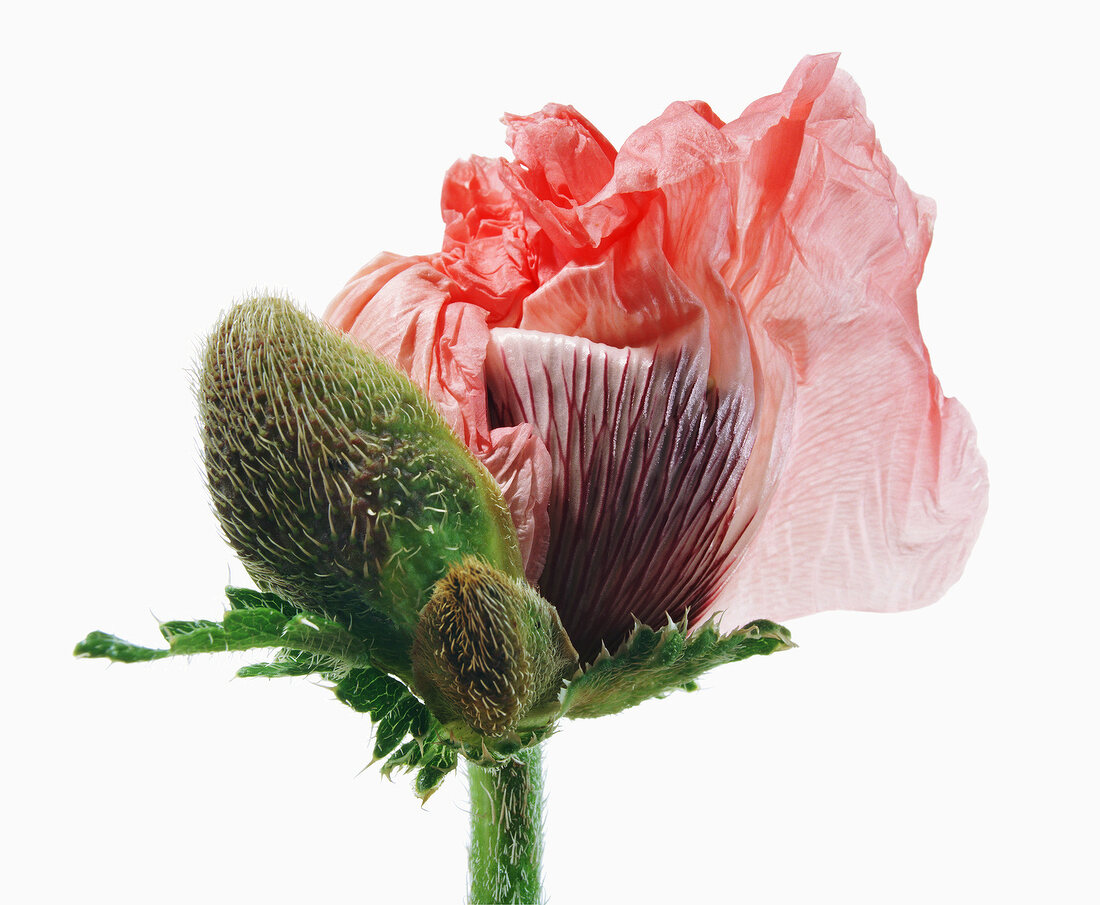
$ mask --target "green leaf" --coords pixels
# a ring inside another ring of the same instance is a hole
[[[93,632],[76,647],[76,656],[104,658],[120,662],[144,662],[172,656],[278,647],[278,654],[269,662],[242,667],[236,674],[242,677],[284,677],[320,673],[333,682],[337,698],[356,711],[368,714],[375,725],[374,759],[389,757],[381,771],[387,776],[397,768],[418,771],[415,787],[418,795],[425,801],[456,766],[458,753],[447,732],[405,684],[369,663],[367,645],[333,620],[300,612],[276,596],[237,588],[226,589],[230,607],[222,620],[178,620],[161,623],[159,629],[169,647],[161,649],[140,646],[102,632]]]
[[[273,678],[305,676],[317,673],[330,674],[343,668],[339,662],[323,656],[295,651],[283,650],[270,662],[255,664],[237,670],[237,676],[243,678],[260,677]]]
[[[299,614],[286,624],[282,632],[281,646],[330,657],[345,663],[368,663],[368,648],[365,642],[349,632],[341,625],[335,621],[311,615]]]
[[[220,627],[220,623],[209,620],[179,620],[160,623],[159,628],[161,634],[165,641],[171,642],[173,637],[204,629]]]
[[[688,633],[686,621],[656,630],[639,624],[613,656],[604,652],[583,673],[568,684],[561,696],[561,714],[571,718],[592,718],[616,713],[654,697],[660,697],[678,689],[695,690],[695,679],[710,668],[756,655],[764,655],[794,647],[788,629],[766,620],[756,621],[724,635],[719,634],[713,619],[693,631]]]
[[[422,801],[426,801],[441,785],[448,774],[456,769],[459,752],[455,747],[439,738],[424,744],[414,739],[404,743],[389,757],[380,770],[389,779],[394,770],[416,771],[415,790]]]
[[[368,713],[375,725],[376,735],[373,758],[380,759],[394,751],[407,736],[422,741],[428,734],[434,721],[424,704],[400,681],[372,667],[355,669],[337,683],[334,689],[337,698],[358,712]]]
[[[423,702],[398,680],[372,667],[354,669],[338,682],[333,690],[338,699],[359,712],[368,713],[375,725],[375,743],[373,755],[376,760],[389,756],[381,768],[382,774],[388,777],[397,769],[417,771],[416,793],[425,801],[457,765],[457,750],[450,740],[447,732],[433,716]]]
[[[97,631],[91,633],[73,650],[76,657],[105,658],[118,662],[130,663],[156,660],[171,654],[169,650],[147,648],[131,644],[116,636]]]
[[[423,744],[415,739],[410,739],[398,747],[389,757],[380,769],[381,774],[389,778],[395,769],[411,770],[420,764],[424,756],[425,748]]]
[[[396,749],[405,737],[414,734],[414,722],[419,723],[417,711],[425,708],[421,702],[410,695],[387,712],[376,724],[376,735],[373,755],[375,759],[381,759]]]
[[[452,747],[439,746],[432,749],[430,756],[424,758],[416,779],[415,785],[416,793],[425,802],[440,786],[447,775],[457,767],[457,751]]]
[[[370,714],[373,721],[377,722],[390,710],[411,693],[403,683],[373,667],[368,666],[352,671],[335,686],[334,692],[340,701],[358,712]]]
[[[299,610],[292,604],[275,594],[256,591],[251,589],[226,586],[225,592],[231,609],[277,609],[289,618],[298,614]]]
[[[78,656],[109,659],[120,662],[143,662],[173,656],[267,648],[282,648],[327,658],[340,664],[358,665],[367,663],[367,644],[334,621],[317,616],[302,614],[273,595],[231,588],[226,590],[231,606],[221,622],[207,620],[171,621],[160,624],[160,632],[169,645],[167,649],[147,648],[102,632],[92,632],[73,652]],[[281,604],[274,607],[265,605],[275,602]]]

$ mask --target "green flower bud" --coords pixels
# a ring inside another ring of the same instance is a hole
[[[516,729],[527,718],[537,719],[544,705],[556,712],[558,693],[564,681],[573,677],[579,668],[578,656],[562,626],[557,611],[522,579],[509,577],[482,560],[471,557],[454,566],[436,586],[431,599],[420,615],[413,652],[413,668],[416,687],[437,717],[445,724],[459,720],[482,736],[498,737]]]
[[[258,297],[237,305],[217,324],[203,356],[197,385],[204,461],[215,510],[227,538],[260,588],[282,596],[297,608],[336,619],[371,644],[371,655],[382,668],[407,677],[415,625],[435,583],[457,562],[474,555],[508,576],[523,577],[514,526],[495,482],[408,378],[370,352],[280,298]]]

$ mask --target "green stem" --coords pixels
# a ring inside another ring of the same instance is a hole
[[[489,769],[469,764],[471,806],[470,881],[469,905],[538,905],[542,901],[540,879],[543,819],[543,783],[540,747],[536,746],[519,751],[505,766]]]

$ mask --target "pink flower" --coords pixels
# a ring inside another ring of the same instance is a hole
[[[326,318],[408,372],[500,483],[517,528],[528,577],[555,606],[583,659],[620,640],[636,618],[654,625],[689,614],[694,623],[719,610],[733,620],[786,619],[828,609],[897,611],[932,603],[959,577],[984,515],[988,483],[970,419],[958,402],[944,398],[919,332],[915,293],[931,238],[934,203],[912,193],[881,151],[854,82],[826,55],[804,58],[780,93],[761,99],[727,124],[701,102],[677,103],[628,138],[619,152],[573,108],[550,104],[535,115],[505,117],[514,160],[476,158],[454,164],[443,184],[443,251],[419,258],[382,254],[357,273],[329,307]]]

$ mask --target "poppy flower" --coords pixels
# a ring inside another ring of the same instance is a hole
[[[693,626],[718,611],[734,621],[787,619],[827,609],[898,611],[933,603],[959,576],[985,513],[988,482],[970,418],[960,404],[943,396],[919,330],[915,294],[931,239],[934,204],[912,192],[882,152],[854,81],[836,68],[835,54],[804,58],[780,92],[752,103],[738,118],[726,123],[703,102],[675,103],[616,148],[574,108],[551,104],[533,115],[505,117],[513,160],[476,157],[456,163],[443,180],[443,248],[423,256],[380,255],[358,272],[331,303],[325,318],[408,374],[497,481],[516,527],[527,579],[554,605],[583,662],[622,640],[637,620],[655,626],[687,617]]]

